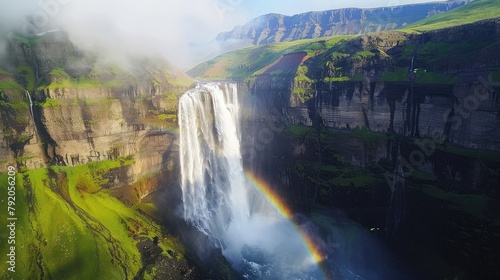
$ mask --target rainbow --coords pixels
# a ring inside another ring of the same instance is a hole
[[[267,183],[257,177],[252,173],[250,171],[246,171],[246,176],[253,184],[280,213],[282,215],[291,222],[303,240],[313,259],[318,265],[325,259],[325,255],[320,248],[314,241],[300,226],[293,222],[292,217],[292,211],[287,207],[283,201],[271,188]]]

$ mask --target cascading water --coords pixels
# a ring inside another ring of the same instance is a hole
[[[183,218],[212,239],[215,245],[221,248],[224,255],[241,275],[248,279],[323,279],[322,275],[303,237],[297,230],[297,226],[285,218],[261,192],[257,191],[245,174],[240,151],[240,141],[241,137],[237,89],[235,84],[227,84],[212,83],[202,85],[184,94],[179,102],[180,148],[180,161],[182,177]]]
[[[33,104],[31,96],[29,91],[26,91],[26,93],[28,97],[30,104],[30,109],[32,117],[34,115],[33,112]]]
[[[393,174],[393,180],[391,186],[391,197],[388,215],[386,225],[386,235],[389,237],[393,237],[396,235],[400,225],[405,213],[406,204],[405,189],[405,182],[403,169],[403,165],[401,153],[401,143],[399,143],[395,168]]]
[[[33,109],[33,103],[30,92],[28,91],[26,91],[26,93],[28,97],[30,104],[30,109],[31,115],[33,122],[34,124],[35,122],[35,117]],[[37,129],[36,125],[34,125],[35,131],[37,131]]]

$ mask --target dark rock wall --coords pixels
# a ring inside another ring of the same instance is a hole
[[[339,129],[352,129],[358,127],[366,127],[369,131],[382,133],[394,132],[400,135],[416,136],[430,138],[442,143],[443,139],[455,145],[468,148],[500,151],[500,143],[497,136],[500,130],[498,121],[497,94],[500,90],[498,86],[485,87],[477,81],[452,85],[418,85],[414,87],[412,96],[410,85],[401,83],[372,83],[354,82],[323,84],[316,85],[316,94],[314,98],[305,103],[290,107],[286,87],[280,90],[255,88],[251,91],[251,96],[259,96],[254,102],[268,108],[275,108],[286,116],[287,122],[291,124],[299,124],[311,126],[314,121],[319,121],[324,127]]]

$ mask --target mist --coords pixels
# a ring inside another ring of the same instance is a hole
[[[26,36],[36,36],[52,30],[61,30],[66,32],[70,38],[79,48],[96,53],[102,58],[120,61],[132,55],[144,55],[159,54],[165,57],[172,63],[182,69],[187,70],[214,54],[220,53],[221,49],[227,50],[228,46],[223,46],[213,40],[219,32],[231,30],[234,26],[244,24],[258,15],[271,12],[290,14],[312,10],[324,10],[353,5],[346,1],[340,1],[333,3],[322,1],[295,1],[292,6],[287,2],[278,0],[271,2],[240,0],[175,0],[171,1],[151,0],[136,1],[102,0],[24,0],[18,1],[0,0],[0,52],[5,49],[6,36],[12,32]],[[378,0],[356,2],[356,6],[385,6],[405,4],[412,2],[429,2],[429,0]]]
[[[170,62],[183,69],[187,69],[197,63],[190,46],[194,42],[211,41],[219,31],[227,29],[235,23],[248,20],[249,16],[237,10],[221,9],[218,0],[180,0],[170,1],[148,0],[140,1],[96,0],[35,0],[13,1],[1,0],[0,5],[0,46],[4,51],[6,37],[10,34],[14,33],[29,37],[36,36],[48,31],[59,30],[66,32],[71,40],[81,49],[94,52],[102,58],[107,58],[119,60],[130,55],[145,55],[153,53],[160,54],[167,58]]]

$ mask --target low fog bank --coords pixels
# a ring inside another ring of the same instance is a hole
[[[9,36],[18,35],[24,37],[33,38],[54,30],[60,30],[66,32],[73,43],[81,49],[97,53],[98,57],[118,61],[126,60],[127,57],[139,55],[160,54],[178,67],[187,70],[206,57],[206,53],[213,52],[206,49],[200,52],[199,48],[193,48],[193,42],[209,42],[221,30],[225,30],[234,20],[245,16],[235,10],[228,12],[221,9],[217,0],[182,0],[171,1],[147,0],[142,1],[94,0],[36,0],[12,1],[2,0],[0,4],[0,53],[5,55],[6,45]]]

